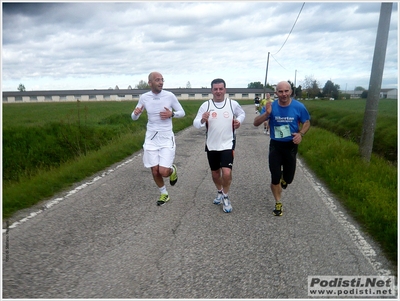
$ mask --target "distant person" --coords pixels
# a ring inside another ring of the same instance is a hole
[[[296,158],[299,144],[310,127],[310,116],[305,106],[300,102],[291,98],[292,90],[289,82],[281,81],[276,87],[276,93],[278,96],[278,100],[273,102],[267,102],[266,106],[261,111],[259,116],[255,117],[253,124],[258,126],[268,119],[271,131],[270,133],[269,156],[269,167],[271,175],[271,190],[275,200],[275,207],[273,211],[273,215],[280,216],[283,214],[283,209],[281,197],[282,189],[286,189],[288,184],[291,184],[294,178],[296,167]]]
[[[269,123],[268,121],[264,121],[264,133],[268,135],[270,134],[270,128]],[[268,92],[266,95],[266,101],[263,107],[265,107],[266,103],[271,102],[275,101],[274,100]]]
[[[205,102],[201,105],[193,122],[194,127],[200,129],[206,126],[206,144],[205,148],[212,175],[212,179],[217,189],[217,195],[213,202],[215,205],[223,204],[223,211],[227,213],[232,212],[232,207],[229,195],[229,191],[232,179],[232,170],[234,158],[234,152],[236,140],[236,129],[238,129],[245,119],[245,113],[237,101],[225,97],[226,91],[226,82],[222,79],[218,78],[211,81],[211,90],[213,98]]]
[[[261,112],[262,108],[265,107],[266,103],[267,103],[267,99],[265,98],[263,98],[260,102],[259,112]],[[265,121],[264,124],[264,134],[267,134],[266,129],[267,131],[266,123],[267,125],[267,121]]]
[[[151,72],[148,77],[148,81],[151,91],[145,93],[140,96],[138,103],[131,115],[132,120],[137,120],[140,116],[144,109],[146,109],[148,118],[147,126],[143,148],[143,163],[146,168],[151,168],[153,178],[160,191],[160,197],[156,205],[161,206],[170,200],[168,192],[164,183],[164,177],[169,177],[170,185],[175,185],[178,179],[177,168],[173,163],[175,158],[176,145],[173,130],[172,118],[180,118],[185,116],[185,111],[174,94],[163,89],[164,77],[158,72]]]
[[[259,112],[260,100],[258,96],[256,96],[254,100],[255,106],[255,113],[257,114]]]

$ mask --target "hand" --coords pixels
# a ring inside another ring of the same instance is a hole
[[[234,129],[238,129],[240,127],[241,123],[236,119],[234,119],[233,123]]]
[[[168,119],[172,117],[172,113],[173,113],[169,108],[165,107],[164,106],[165,111],[161,112],[160,111],[160,116],[162,120]]]
[[[209,119],[210,113],[208,110],[207,112],[203,113],[201,121],[202,125],[204,123]]]
[[[302,140],[302,135],[299,133],[292,133],[293,139],[293,143],[296,144],[300,144],[300,143]]]
[[[267,102],[265,106],[266,112],[269,116],[270,115],[272,110],[272,102]]]
[[[141,106],[143,107],[137,107],[135,108],[133,113],[135,114],[133,115],[137,115],[136,116],[142,113],[144,108],[144,105]]]

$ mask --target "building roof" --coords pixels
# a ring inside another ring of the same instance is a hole
[[[149,89],[103,89],[99,90],[95,89],[93,90],[53,90],[31,91],[3,91],[3,97],[22,96],[43,96],[58,95],[62,96],[73,95],[112,95],[123,94],[127,95],[134,94],[143,94],[149,91]],[[172,89],[165,88],[165,90],[169,91],[175,94],[202,94],[211,93],[211,88],[170,88]],[[227,88],[227,94],[246,93],[255,93],[259,94],[264,93],[264,89],[242,88]],[[274,93],[274,91],[267,88],[265,93]]]
[[[397,88],[384,88],[386,89],[381,89],[381,92],[385,93],[386,92],[396,90],[397,92]]]

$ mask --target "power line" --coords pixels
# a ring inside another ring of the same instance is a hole
[[[288,36],[285,41],[281,47],[275,55],[278,54],[285,44],[294,28],[301,13],[305,4],[305,2],[303,2],[302,6],[296,19],[292,27],[292,28],[289,33]],[[266,96],[266,89],[268,72],[269,60],[270,52],[268,52],[268,57],[267,61],[265,78],[264,91],[264,99]],[[282,68],[286,70],[275,58],[272,54],[271,55],[274,59]]]
[[[288,70],[280,64],[272,54],[271,55],[278,65],[280,65],[283,69]]]
[[[303,2],[303,4],[297,17],[292,27],[292,28],[289,33],[285,41],[281,47],[275,55],[278,54],[283,47],[287,41],[295,26],[300,15],[305,4],[305,2]]]

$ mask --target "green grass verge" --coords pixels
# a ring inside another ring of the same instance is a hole
[[[359,144],[361,137],[366,101],[362,99],[357,99],[353,100],[347,100],[327,101],[321,100],[317,101],[313,100],[303,101],[309,111],[311,116],[311,123],[313,127],[318,127],[323,128],[341,137]],[[383,157],[392,162],[396,162],[398,153],[397,108],[397,100],[393,99],[380,99],[374,137],[373,152]]]
[[[3,188],[3,218],[7,218],[19,210],[33,206],[42,200],[46,199],[82,180],[129,156],[134,152],[141,149],[144,139],[144,130],[135,134],[129,133],[119,136],[110,143],[97,150],[81,156],[55,167],[42,169],[37,171],[34,176],[21,178],[20,181],[11,183]]]
[[[358,145],[352,142],[337,136],[326,130],[312,126],[299,147],[299,153],[309,167],[329,188],[360,224],[366,232],[370,234],[381,246],[391,260],[397,264],[397,167],[384,159],[373,154],[369,164],[360,158]]]

